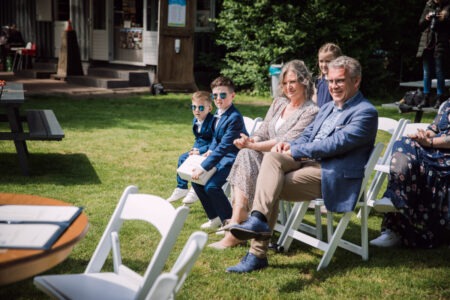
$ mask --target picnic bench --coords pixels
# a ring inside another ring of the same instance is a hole
[[[20,115],[20,107],[25,101],[24,93],[22,84],[12,83],[7,83],[0,98],[0,105],[4,110],[3,114],[0,113],[0,122],[7,122],[10,130],[0,132],[0,140],[10,140],[14,142],[21,169],[24,175],[29,175],[28,158],[28,151],[26,141],[32,140],[49,141],[61,141],[64,137],[64,133],[53,111],[48,109],[34,109],[26,110],[24,115]],[[24,128],[29,130],[24,130]]]
[[[439,110],[433,107],[422,107],[420,108],[416,106],[412,107],[410,111],[404,112],[400,111],[399,109],[399,105],[396,103],[388,103],[386,104],[382,104],[382,107],[387,108],[397,109],[400,113],[415,113],[415,116],[414,123],[420,123],[424,112],[432,112],[436,114]],[[421,81],[414,81],[402,82],[399,84],[401,87],[416,88],[423,88],[423,80]],[[432,78],[431,85],[432,89],[437,87],[437,80]],[[450,87],[450,79],[446,79],[445,81],[445,85],[446,87]]]
[[[382,104],[383,109],[384,108],[396,109],[400,112],[398,113],[415,113],[414,123],[420,123],[424,112],[432,112],[436,114],[438,111],[438,109],[436,109],[433,107],[424,107],[420,108],[416,106],[412,107],[410,111],[403,112],[399,110],[399,105],[396,103],[389,103],[385,104]]]

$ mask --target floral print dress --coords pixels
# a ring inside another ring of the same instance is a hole
[[[314,119],[318,112],[318,108],[310,99],[299,107],[296,112],[290,115],[280,127],[277,131],[275,128],[277,122],[285,108],[290,102],[287,98],[279,97],[274,100],[267,113],[263,122],[259,128],[253,135],[253,137],[259,137],[260,141],[266,141],[271,139],[275,139],[279,142],[288,142],[293,140],[299,136],[303,131]],[[263,152],[245,148],[239,151],[238,154],[227,179],[233,187],[238,187],[248,199],[248,209],[251,210],[256,186],[256,182],[263,157]]]
[[[450,177],[450,149],[440,149],[424,147],[417,142],[407,137],[404,137],[393,145],[388,186],[384,196],[390,198],[399,212],[385,214],[382,224],[382,229],[389,229],[401,235],[403,244],[409,247],[432,248],[439,246],[450,234],[448,226],[449,222],[449,208],[450,196],[448,192]],[[436,137],[450,135],[450,100],[447,100],[443,108],[427,129],[436,133]]]

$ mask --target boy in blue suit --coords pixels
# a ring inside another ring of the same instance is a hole
[[[192,178],[197,180],[205,171],[209,171],[215,166],[217,170],[204,186],[194,183],[192,185],[201,202],[209,220],[200,227],[203,229],[212,230],[218,228],[227,219],[231,218],[232,212],[232,208],[230,203],[222,188],[225,183],[234,161],[239,150],[233,143],[235,139],[239,138],[241,133],[248,135],[245,128],[243,117],[239,111],[235,108],[232,102],[235,96],[235,88],[233,82],[227,77],[220,76],[211,83],[212,97],[217,108],[213,125],[214,130],[213,139],[208,151],[203,155],[207,158],[202,162],[201,166],[193,171]]]
[[[194,115],[192,128],[195,139],[194,145],[191,150],[180,155],[178,162],[178,167],[187,159],[189,155],[200,155],[206,153],[212,141],[213,135],[213,123],[214,119],[211,113],[212,109],[212,101],[210,97],[210,93],[206,91],[197,91],[192,96],[192,104],[191,106],[193,115]],[[188,182],[177,175],[177,186],[170,197],[166,200],[170,202],[176,201],[184,197],[183,203],[187,204],[191,204],[198,200],[198,198],[195,192],[192,188],[188,192]]]
[[[267,253],[270,237],[278,216],[278,204],[280,198],[292,201],[304,201],[322,197],[328,210],[334,212],[345,212],[352,211],[356,204],[364,173],[364,167],[373,148],[378,126],[378,114],[375,108],[359,91],[361,79],[361,67],[358,61],[350,57],[340,56],[328,64],[328,87],[333,100],[322,106],[316,118],[304,131],[300,137],[290,143],[280,143],[264,156],[258,177],[252,213],[248,220],[230,228],[230,232],[240,240],[252,239],[250,250],[238,264],[228,268],[227,272],[245,273],[268,267]]]

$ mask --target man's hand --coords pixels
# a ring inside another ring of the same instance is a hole
[[[193,148],[189,151],[189,155],[199,155],[200,153],[198,149],[197,148]]]
[[[208,157],[212,152],[213,151],[209,150],[203,154],[204,157]]]
[[[271,152],[275,152],[290,155],[288,156],[292,156],[291,153],[290,148],[290,144],[285,142],[282,142],[278,143],[272,147]]]
[[[198,180],[200,176],[204,173],[204,171],[200,169],[196,169],[194,168],[192,172],[192,176],[191,176],[193,180]]]

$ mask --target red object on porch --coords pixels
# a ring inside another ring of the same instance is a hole
[[[71,25],[71,20],[68,20],[67,23],[67,27],[65,31],[73,31],[72,24]]]

